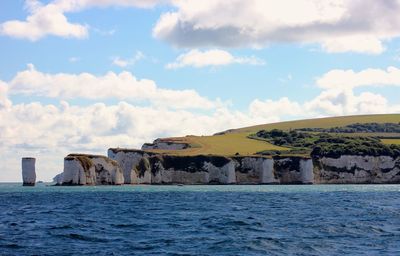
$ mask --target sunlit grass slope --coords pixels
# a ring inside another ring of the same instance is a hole
[[[400,139],[381,139],[381,141],[385,144],[391,145],[390,144],[400,145]]]
[[[327,128],[344,126],[355,123],[370,123],[374,122],[379,123],[400,123],[400,114],[389,114],[387,115],[372,115],[350,116],[302,120],[267,124],[232,130],[220,135],[208,136],[190,136],[179,138],[171,138],[171,140],[189,143],[192,147],[184,150],[151,150],[154,152],[165,153],[177,155],[217,155],[232,156],[238,153],[241,155],[253,155],[260,151],[273,150],[284,150],[288,148],[276,146],[267,142],[247,138],[249,135],[260,130],[264,130],[279,129],[286,130],[304,128]],[[393,143],[400,143],[399,140],[392,140]],[[389,143],[389,141],[385,141],[385,143]]]
[[[278,129],[285,130],[295,129],[302,128],[326,128],[346,126],[347,125],[357,123],[400,123],[400,114],[386,114],[384,115],[363,115],[353,116],[335,117],[312,119],[308,119],[268,124],[254,126],[231,130],[231,132],[244,132],[253,133],[262,130]]]
[[[229,134],[210,136],[188,136],[183,138],[180,141],[190,144],[193,147],[185,150],[154,150],[152,151],[163,153],[167,153],[179,155],[197,155],[204,154],[232,156],[238,153],[241,155],[252,155],[258,152],[266,150],[285,150],[286,148],[277,146],[263,141],[255,140],[247,138],[248,133],[233,133]]]

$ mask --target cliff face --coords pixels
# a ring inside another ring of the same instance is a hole
[[[268,158],[260,156],[238,156],[234,157],[212,156],[178,156],[150,153],[139,150],[119,149],[108,149],[108,158],[104,156],[82,155],[69,155],[65,159],[62,185],[81,185],[132,184],[298,184],[329,183],[334,184],[383,183],[400,183],[400,158],[396,159],[386,156],[375,157],[369,156],[352,156],[346,155],[339,158],[331,158],[325,157],[312,159],[304,157],[280,157]]]
[[[154,143],[147,143],[143,144],[142,148],[140,149],[145,150],[157,149],[166,150],[181,150],[191,147],[186,143],[178,142],[162,140],[163,139],[158,139],[154,141],[152,142]]]
[[[372,156],[356,156],[344,155],[338,158],[329,158],[325,157],[318,159],[314,159],[315,183],[321,183],[352,184],[363,183],[400,183],[400,158],[395,159],[389,156],[380,156],[376,157]]]
[[[176,183],[187,184],[236,184],[235,167],[234,162],[229,158],[218,156],[154,156],[148,159],[149,163],[149,170],[152,174],[152,183],[157,184],[172,184]]]
[[[271,159],[259,157],[244,157],[240,158],[236,157],[235,159],[237,163],[236,174],[238,184],[309,184],[313,183],[313,167],[311,159],[298,157],[282,158],[277,158]]]
[[[235,184],[306,184],[313,183],[313,167],[311,159],[295,157],[291,158],[270,159],[262,157],[239,157],[229,158],[221,156],[177,156],[154,154],[150,154],[142,151],[122,149],[109,149],[108,156],[112,159],[116,160],[123,169],[126,184]]]
[[[151,184],[151,175],[150,171],[143,171],[141,174],[138,170],[139,167],[145,165],[144,159],[148,159],[153,154],[144,152],[145,151],[137,150],[115,149],[110,148],[108,151],[108,157],[113,160],[114,160],[118,163],[122,170],[125,184]]]
[[[122,171],[118,163],[104,156],[73,154],[64,158],[64,169],[62,177],[63,180],[62,185],[119,185],[124,183]]]
[[[108,154],[109,158],[117,161],[123,171],[126,184],[207,184],[211,183],[218,184],[232,184],[236,182],[235,169],[234,162],[230,159],[223,157],[215,156],[211,157],[205,156],[174,156],[154,154],[138,150],[116,149],[109,149]]]

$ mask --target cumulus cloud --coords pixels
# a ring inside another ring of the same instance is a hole
[[[10,99],[13,95],[27,95],[50,96],[59,99],[72,97],[76,93],[84,98],[97,99],[96,97],[90,98],[87,90],[102,97],[102,90],[113,94],[117,99],[122,98],[115,91],[123,90],[124,94],[147,93],[130,87],[143,86],[142,80],[135,80],[132,74],[123,72],[119,74],[111,73],[101,76],[85,73],[76,75],[70,74],[50,74],[39,72],[31,64],[30,68],[17,74],[8,82],[0,82],[0,145],[2,169],[0,173],[0,181],[20,181],[20,157],[25,156],[38,156],[38,178],[44,180],[49,180],[62,170],[63,157],[72,152],[105,154],[108,147],[140,147],[142,143],[150,141],[158,137],[181,136],[188,134],[205,135],[228,129],[290,119],[318,117],[326,116],[377,113],[400,113],[400,103],[392,104],[382,95],[363,90],[371,83],[363,82],[358,88],[361,92],[355,94],[353,85],[347,88],[330,86],[321,87],[321,93],[314,98],[301,102],[295,101],[285,97],[276,100],[268,99],[256,99],[250,103],[247,110],[238,111],[226,106],[212,102],[209,111],[194,111],[186,108],[168,107],[159,104],[141,105],[134,102],[122,101],[109,105],[102,103],[89,103],[84,106],[70,104],[62,99],[59,104],[45,104],[37,102],[12,103]],[[188,98],[183,105],[196,104],[196,96],[205,99],[194,91],[194,98],[188,94],[170,90],[170,104],[180,104]],[[163,95],[164,91],[153,84],[154,93]],[[381,84],[386,87],[391,84],[400,85],[397,82]],[[143,96],[153,100],[152,96]],[[108,90],[109,85],[113,90]]]
[[[349,51],[376,54],[380,53],[384,50],[383,41],[400,36],[400,0],[385,0],[381,1],[369,0],[357,0],[353,1],[337,0],[320,1],[316,0],[283,0],[279,1],[271,0],[233,0],[228,3],[222,0],[206,0],[202,1],[180,0],[174,2],[177,9],[162,15],[153,30],[153,35],[157,38],[165,40],[176,46],[185,47],[219,46],[224,47],[263,46],[273,43],[287,42],[292,43],[320,44],[323,49],[329,52],[345,52]]]
[[[385,69],[366,69],[359,72],[356,72],[352,70],[332,70],[323,75],[322,77],[317,80],[317,85],[323,88],[341,88],[345,89],[348,88],[352,88],[364,86],[400,86],[400,69],[392,66]]]
[[[74,152],[105,154],[108,147],[121,147],[138,148],[145,142],[151,141],[158,137],[175,136],[190,134],[209,134],[230,128],[245,125],[250,125],[260,122],[272,121],[269,119],[254,119],[242,113],[229,110],[225,108],[217,108],[209,113],[201,113],[184,110],[171,110],[152,106],[142,107],[126,102],[120,102],[115,105],[107,105],[100,103],[87,106],[70,105],[66,102],[62,102],[58,105],[46,105],[36,102],[25,104],[16,104],[7,109],[0,109],[0,143],[2,170],[0,174],[0,181],[19,181],[20,157],[25,156],[38,156],[38,178],[44,180],[49,180],[62,170],[63,163],[62,158],[69,153]]]
[[[279,1],[271,0],[233,0],[228,2],[223,0],[105,0],[100,1],[88,0],[56,0],[44,5],[35,0],[29,0],[27,3],[29,14],[25,20],[11,20],[0,24],[0,33],[6,35],[19,38],[25,38],[35,41],[47,35],[65,37],[84,38],[88,36],[88,25],[69,22],[65,13],[77,12],[90,8],[97,7],[104,8],[114,6],[142,8],[150,8],[160,4],[168,4],[174,7],[173,11],[163,13],[154,27],[153,32],[154,37],[164,40],[175,46],[196,48],[201,47],[262,47],[275,43],[319,44],[323,50],[331,53],[348,52],[375,54],[382,53],[385,49],[384,42],[400,36],[400,0],[356,0],[352,1],[342,0],[328,0],[324,1],[314,0],[283,0]]]
[[[29,10],[30,14],[25,21],[15,20],[6,21],[0,25],[0,34],[6,35],[17,38],[24,38],[35,41],[47,35],[51,35],[63,37],[85,38],[88,34],[88,27],[85,25],[69,22],[64,14],[64,10],[59,5],[52,3],[45,5],[40,4],[38,1],[28,1]]]
[[[117,56],[112,58],[112,64],[118,66],[122,68],[124,68],[128,66],[133,65],[137,62],[141,60],[146,58],[146,57],[141,51],[137,51],[135,55],[131,58],[125,59]]]
[[[35,69],[33,65],[29,64],[27,69],[17,73],[15,77],[9,82],[10,90],[9,94],[31,95],[62,99],[67,99],[78,98],[95,100],[106,99],[128,100],[137,102],[142,101],[147,101],[156,106],[171,108],[182,109],[188,108],[195,109],[209,109],[214,107],[218,102],[209,100],[201,96],[195,90],[174,90],[159,88],[154,81],[147,79],[138,79],[131,73],[126,71],[119,73],[109,72],[103,76],[98,76],[88,73],[72,74],[64,73],[50,74],[41,72]]]
[[[268,99],[264,101],[257,99],[253,100],[249,106],[249,113],[251,116],[268,117],[272,118],[276,120],[280,120],[284,116],[300,117],[306,115],[303,111],[300,103],[293,101],[286,97],[281,98],[275,101]]]
[[[84,24],[73,23],[67,20],[65,13],[82,11],[82,10],[93,7],[100,7],[119,6],[143,8],[149,8],[159,3],[166,2],[161,0],[104,0],[100,1],[90,0],[59,0],[53,1],[46,5],[36,0],[27,0],[25,4],[29,14],[25,21],[17,20],[11,20],[0,24],[0,34],[6,35],[11,37],[27,39],[32,41],[36,41],[48,35],[50,35],[67,38],[86,38],[88,35],[89,26]]]
[[[326,73],[316,80],[316,85],[322,89],[319,95],[302,103],[291,100],[285,97],[275,101],[268,99],[264,101],[257,99],[252,102],[249,107],[249,113],[253,116],[261,116],[280,117],[284,116],[299,117],[338,116],[345,115],[391,113],[400,113],[400,104],[390,104],[386,98],[382,95],[365,91],[365,87],[376,86],[389,86],[400,87],[400,70],[394,67],[388,67],[386,70],[382,69],[367,69],[357,72],[350,70],[332,70]],[[358,94],[354,92],[355,87],[364,90]]]
[[[226,51],[222,50],[215,49],[202,51],[195,49],[186,53],[179,55],[175,61],[166,65],[166,68],[171,69],[175,69],[189,66],[199,68],[210,66],[216,67],[217,66],[223,66],[233,64],[263,65],[265,65],[264,61],[253,56],[249,57],[236,57]]]
[[[0,80],[0,109],[9,107],[11,105],[11,101],[7,98],[8,87],[6,83]]]

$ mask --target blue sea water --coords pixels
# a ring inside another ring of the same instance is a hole
[[[2,183],[0,187],[0,255],[400,255],[400,185],[329,185],[289,186],[108,186],[86,187],[57,187],[40,184],[35,187],[23,187],[19,184],[10,184]]]

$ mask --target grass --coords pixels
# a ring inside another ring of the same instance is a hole
[[[327,134],[334,135],[349,137],[374,137],[391,139],[395,139],[400,138],[400,133],[386,133],[380,132],[374,133],[370,132],[367,132],[363,133],[329,133]],[[319,132],[309,132],[308,133],[316,134]]]
[[[238,153],[241,155],[253,155],[257,152],[267,150],[287,150],[287,148],[276,146],[265,141],[255,140],[247,138],[248,134],[246,133],[233,133],[229,134],[214,136],[190,136],[184,137],[186,143],[196,146],[185,150],[152,150],[152,152],[167,153],[177,155],[215,155],[232,156]]]
[[[302,128],[327,128],[344,126],[355,123],[373,123],[371,122],[380,123],[400,123],[400,114],[386,114],[384,115],[364,115],[352,116],[336,117],[324,118],[312,119],[300,120],[284,122],[268,124],[254,126],[231,130],[231,132],[245,132],[254,133],[260,130],[266,130],[277,129],[286,130]]]
[[[400,139],[381,139],[381,142],[385,144],[392,145],[390,144],[400,145]]]
[[[257,152],[271,150],[288,150],[288,148],[280,147],[264,141],[249,139],[248,136],[260,130],[264,130],[279,129],[286,130],[302,128],[327,128],[344,126],[355,123],[369,123],[373,122],[380,123],[400,123],[400,114],[389,114],[385,115],[365,115],[327,118],[311,119],[260,125],[231,130],[222,135],[206,136],[189,136],[177,138],[167,138],[166,140],[187,143],[193,147],[183,150],[151,150],[152,152],[163,153],[174,155],[187,155],[191,156],[198,155],[211,155],[232,156],[238,153],[241,155],[253,155]],[[399,144],[400,140],[391,140]],[[390,141],[385,139],[382,141]]]

